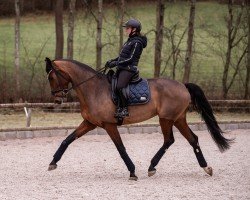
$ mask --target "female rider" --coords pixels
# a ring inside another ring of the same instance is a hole
[[[117,71],[116,73],[118,80],[116,89],[116,93],[118,97],[118,106],[114,117],[122,117],[129,116],[127,105],[127,100],[122,91],[123,88],[126,88],[134,74],[138,71],[137,67],[139,62],[140,57],[143,50],[147,45],[147,38],[140,33],[141,29],[141,24],[138,20],[134,19],[129,19],[123,26],[127,35],[128,35],[128,40],[124,44],[122,48],[118,57],[114,59],[108,60],[105,66],[110,68],[117,67]]]

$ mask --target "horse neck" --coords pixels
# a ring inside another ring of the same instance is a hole
[[[74,87],[75,87],[74,90],[76,91],[78,98],[83,106],[87,106],[87,105],[92,98],[91,97],[96,89],[97,88],[103,87],[103,83],[105,82],[104,78],[100,78],[96,73],[91,71],[92,70],[85,69],[78,66],[72,66],[67,70],[68,74],[71,78],[71,82]]]

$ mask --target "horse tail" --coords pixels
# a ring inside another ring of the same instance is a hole
[[[193,105],[197,112],[201,115],[207,126],[209,132],[221,152],[222,152],[230,148],[230,144],[233,140],[232,139],[228,139],[223,136],[223,132],[220,128],[217,122],[213,112],[212,108],[207,99],[204,93],[201,88],[197,85],[192,83],[186,83],[185,85],[189,92],[191,96],[191,100]]]

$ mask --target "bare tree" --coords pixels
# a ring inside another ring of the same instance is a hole
[[[187,45],[187,49],[185,58],[184,71],[183,79],[183,83],[185,83],[189,82],[190,73],[191,69],[192,61],[192,49],[193,43],[194,29],[195,11],[196,0],[191,0],[190,11],[189,21],[188,28],[188,34]]]
[[[55,58],[58,59],[63,57],[64,38],[63,29],[63,0],[56,0],[55,11],[55,18],[56,36],[56,43]]]
[[[162,62],[161,56],[163,40],[163,36],[164,18],[164,12],[165,8],[164,4],[164,0],[158,0],[157,4],[156,15],[157,15],[156,28],[155,46],[155,50],[154,65],[154,77],[159,77],[160,73],[161,65],[161,60]]]
[[[6,41],[3,41],[3,47],[2,51],[3,61],[4,62],[0,63],[0,75],[1,79],[0,82],[0,86],[2,89],[1,88],[0,98],[0,102],[4,102],[3,103],[6,101],[8,92],[7,81],[8,80],[7,73],[7,69],[6,60],[7,54],[6,56],[7,50],[6,46]]]
[[[16,91],[16,99],[19,100],[20,96],[20,79],[19,75],[20,67],[20,0],[15,0],[15,10],[16,14],[15,23],[15,73]]]
[[[164,68],[161,73],[161,77],[164,74],[171,59],[172,57],[172,79],[174,79],[175,81],[176,75],[176,68],[178,60],[181,58],[181,51],[180,46],[187,31],[187,27],[180,36],[177,34],[178,22],[171,27],[169,28],[165,27],[165,32],[164,36],[168,39],[169,43],[167,44],[168,46],[170,42],[171,48],[171,52],[168,58],[166,59]]]
[[[35,60],[33,63],[29,55],[28,49],[24,44],[22,40],[21,39],[22,44],[25,54],[25,59],[27,66],[28,66],[26,70],[28,69],[30,70],[28,76],[26,80],[28,84],[28,88],[27,88],[25,96],[25,100],[31,101],[30,100],[32,93],[32,89],[34,89],[34,84],[33,79],[34,81],[37,72],[37,68],[36,67],[38,64],[39,60],[41,60],[41,56],[47,43],[51,38],[50,37],[45,40],[40,49],[36,54],[36,56],[34,53],[35,59]]]
[[[245,36],[244,35],[240,36],[237,37],[242,18],[243,10],[243,4],[239,13],[236,17],[235,21],[234,22],[233,4],[233,0],[228,0],[228,11],[229,15],[227,21],[228,34],[227,37],[228,42],[227,46],[226,59],[224,66],[223,76],[222,80],[223,92],[223,98],[226,99],[227,97],[228,92],[232,85],[239,70],[241,62],[247,51],[247,48],[244,49],[242,53],[238,59],[237,63],[234,68],[235,68],[235,70],[232,79],[229,81],[228,79],[230,66],[232,66],[232,52],[235,47],[242,41]]]
[[[68,30],[67,47],[67,58],[69,59],[73,59],[73,40],[74,26],[75,10],[75,8],[76,0],[70,0],[69,7],[69,13],[68,26]]]
[[[250,3],[249,1],[245,1],[247,2],[247,15],[248,29],[247,34],[248,32],[248,42],[247,47],[248,45],[247,50],[248,48],[247,53],[248,51],[247,58],[247,64],[246,66],[247,70],[246,74],[245,87],[245,91],[244,98],[247,99],[249,98],[249,90],[250,74]]]
[[[98,0],[98,16],[96,16],[87,0],[82,0],[81,3],[87,7],[87,9],[93,17],[95,20],[97,24],[97,28],[96,43],[96,68],[97,70],[101,68],[102,60],[102,48],[108,44],[102,44],[102,30],[103,12],[103,0]]]
[[[103,11],[103,0],[98,0],[98,13],[97,24],[97,28],[96,45],[96,68],[97,70],[101,68],[102,56],[102,27]]]
[[[121,51],[123,44],[123,25],[124,21],[125,9],[125,2],[124,0],[120,0],[119,11],[120,17],[119,34],[120,38],[119,39],[119,48]]]

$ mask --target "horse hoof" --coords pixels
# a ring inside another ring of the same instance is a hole
[[[213,175],[213,171],[212,167],[205,167],[203,168],[205,172],[211,176]]]
[[[55,170],[57,168],[57,164],[53,165],[49,165],[48,170],[48,171]]]
[[[136,176],[131,176],[129,179],[129,180],[136,181],[138,180],[138,177]]]
[[[137,181],[138,179],[138,177],[134,174],[136,173],[130,173],[130,177],[129,180]]]
[[[156,172],[156,168],[155,170],[149,171],[148,170],[148,175],[149,177],[153,176]]]

